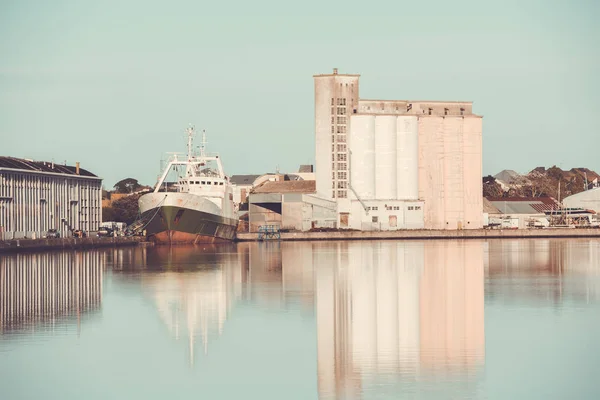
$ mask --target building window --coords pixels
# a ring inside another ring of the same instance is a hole
[[[337,133],[346,133],[346,126],[337,126]]]
[[[331,132],[332,134],[335,133],[335,129],[333,125],[331,127]]]
[[[346,136],[344,135],[339,135],[338,133],[337,137],[337,141],[340,142],[345,143],[346,141]]]
[[[333,107],[331,107],[331,115],[334,115],[335,113],[335,108]]]
[[[377,211],[378,210],[378,206],[373,206],[372,209],[373,211]]]
[[[344,144],[338,144],[337,147],[338,152],[345,152],[346,150],[346,145]]]
[[[346,105],[346,98],[338,98],[338,100],[337,105],[344,106]]]
[[[377,223],[378,221],[378,217],[376,216],[372,216],[372,221],[373,223]]]
[[[408,209],[409,211],[414,210],[414,206],[409,206]]]
[[[344,116],[338,116],[337,119],[337,123],[340,124],[344,124],[345,126],[346,122],[346,117]],[[333,124],[333,121],[332,122]]]
[[[332,163],[332,170],[335,170],[335,163]]]
[[[346,107],[338,107],[337,110],[337,114],[340,115],[346,115]]]
[[[346,189],[347,187],[347,182],[345,181],[338,181],[337,186],[338,189]]]
[[[332,154],[332,161],[335,161],[335,156],[336,155]]]
[[[338,170],[342,171],[346,171],[346,163],[338,163]]]
[[[336,179],[335,178],[335,172],[332,172],[332,180]]]
[[[335,198],[335,193],[336,193],[334,189],[332,192],[332,198]]]
[[[334,122],[334,118],[332,115],[331,120],[331,124],[334,124],[335,120]]]
[[[421,210],[421,206],[415,206],[415,210]]]
[[[333,107],[334,103],[334,98],[331,98],[331,104]]]
[[[337,161],[346,161],[346,154],[344,153],[340,153],[342,154],[337,154]]]
[[[346,191],[342,190],[338,190],[337,192],[338,198],[347,198]]]
[[[338,179],[342,180],[346,180],[347,178],[347,172],[338,172]]]

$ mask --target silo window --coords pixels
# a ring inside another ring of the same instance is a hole
[[[432,115],[432,108],[429,108],[428,110],[428,114],[431,115]]]
[[[444,108],[444,115],[448,115],[449,108],[448,110],[448,108]]]
[[[461,115],[465,115],[464,114],[465,109],[461,107],[460,110]]]

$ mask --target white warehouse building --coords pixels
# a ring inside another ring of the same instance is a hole
[[[472,113],[472,102],[444,102],[397,100],[364,100],[359,98],[359,75],[338,74],[335,68],[333,74],[315,75],[316,186],[319,196],[338,201],[339,227],[366,230],[427,229],[477,229],[483,227],[482,179],[482,117]]]
[[[0,157],[0,240],[42,237],[51,229],[56,229],[62,237],[68,236],[72,230],[79,229],[86,232],[97,231],[101,221],[102,179],[88,171],[79,167],[79,163],[74,166],[69,166],[9,157]]]

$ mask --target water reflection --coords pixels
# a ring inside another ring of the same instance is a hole
[[[322,398],[354,398],[377,387],[383,378],[388,386],[392,382],[413,381],[420,376],[452,370],[465,373],[483,364],[484,344],[483,242],[458,243],[452,242],[438,243],[432,246],[416,242],[372,242],[368,243],[341,243],[334,252],[325,245],[316,247],[314,264],[319,266],[317,273],[318,361],[319,392]]]
[[[583,362],[599,358],[594,346],[600,327],[593,318],[600,303],[600,240],[563,240],[541,240],[242,243],[222,246],[130,248],[101,251],[15,255],[0,258],[0,337],[11,340],[26,330],[37,336],[40,326],[54,326],[59,319],[72,328],[78,323],[68,316],[85,314],[103,307],[102,318],[96,318],[94,334],[79,342],[69,361],[96,360],[104,370],[138,371],[142,382],[169,382],[173,390],[156,398],[177,397],[198,393],[218,398],[230,384],[246,385],[244,390],[267,392],[280,388],[277,398],[397,398],[402,395],[421,398],[540,398],[539,385],[557,389],[575,381]],[[9,350],[0,359],[0,371],[12,372],[11,362],[25,365],[29,355],[43,346],[59,376],[76,373],[63,358],[65,348],[50,342],[28,353],[29,347],[7,340]],[[563,369],[555,363],[550,370],[544,370],[550,358],[560,358],[566,363]],[[8,380],[17,391],[27,392],[29,385]],[[593,384],[570,389],[575,393],[592,392]],[[118,379],[105,376],[107,387],[119,385]],[[246,394],[233,391],[226,393],[232,399]],[[14,376],[26,374],[27,368],[15,369]]]
[[[82,315],[99,309],[102,301],[103,264],[100,254],[96,252],[65,252],[61,253],[48,253],[4,255],[0,258],[0,335],[25,331],[53,330],[58,326],[67,325],[68,317],[76,317],[78,327]]]
[[[490,241],[485,260],[485,266],[488,279],[486,285],[486,294],[490,301],[494,300],[521,305],[525,302],[535,306],[549,305],[560,308],[565,299],[582,300],[587,302],[600,300],[600,241],[592,239],[538,239],[536,240],[498,240]]]

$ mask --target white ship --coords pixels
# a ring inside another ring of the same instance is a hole
[[[140,196],[139,206],[142,219],[146,221],[145,228],[149,239],[157,243],[175,244],[208,243],[223,241],[230,241],[234,239],[238,222],[233,201],[233,191],[229,179],[224,173],[221,161],[218,155],[206,155],[205,150],[206,140],[204,131],[199,156],[195,155],[193,147],[194,128],[190,126],[187,130],[188,148],[187,159],[180,160],[176,153],[171,157],[153,192]]]

